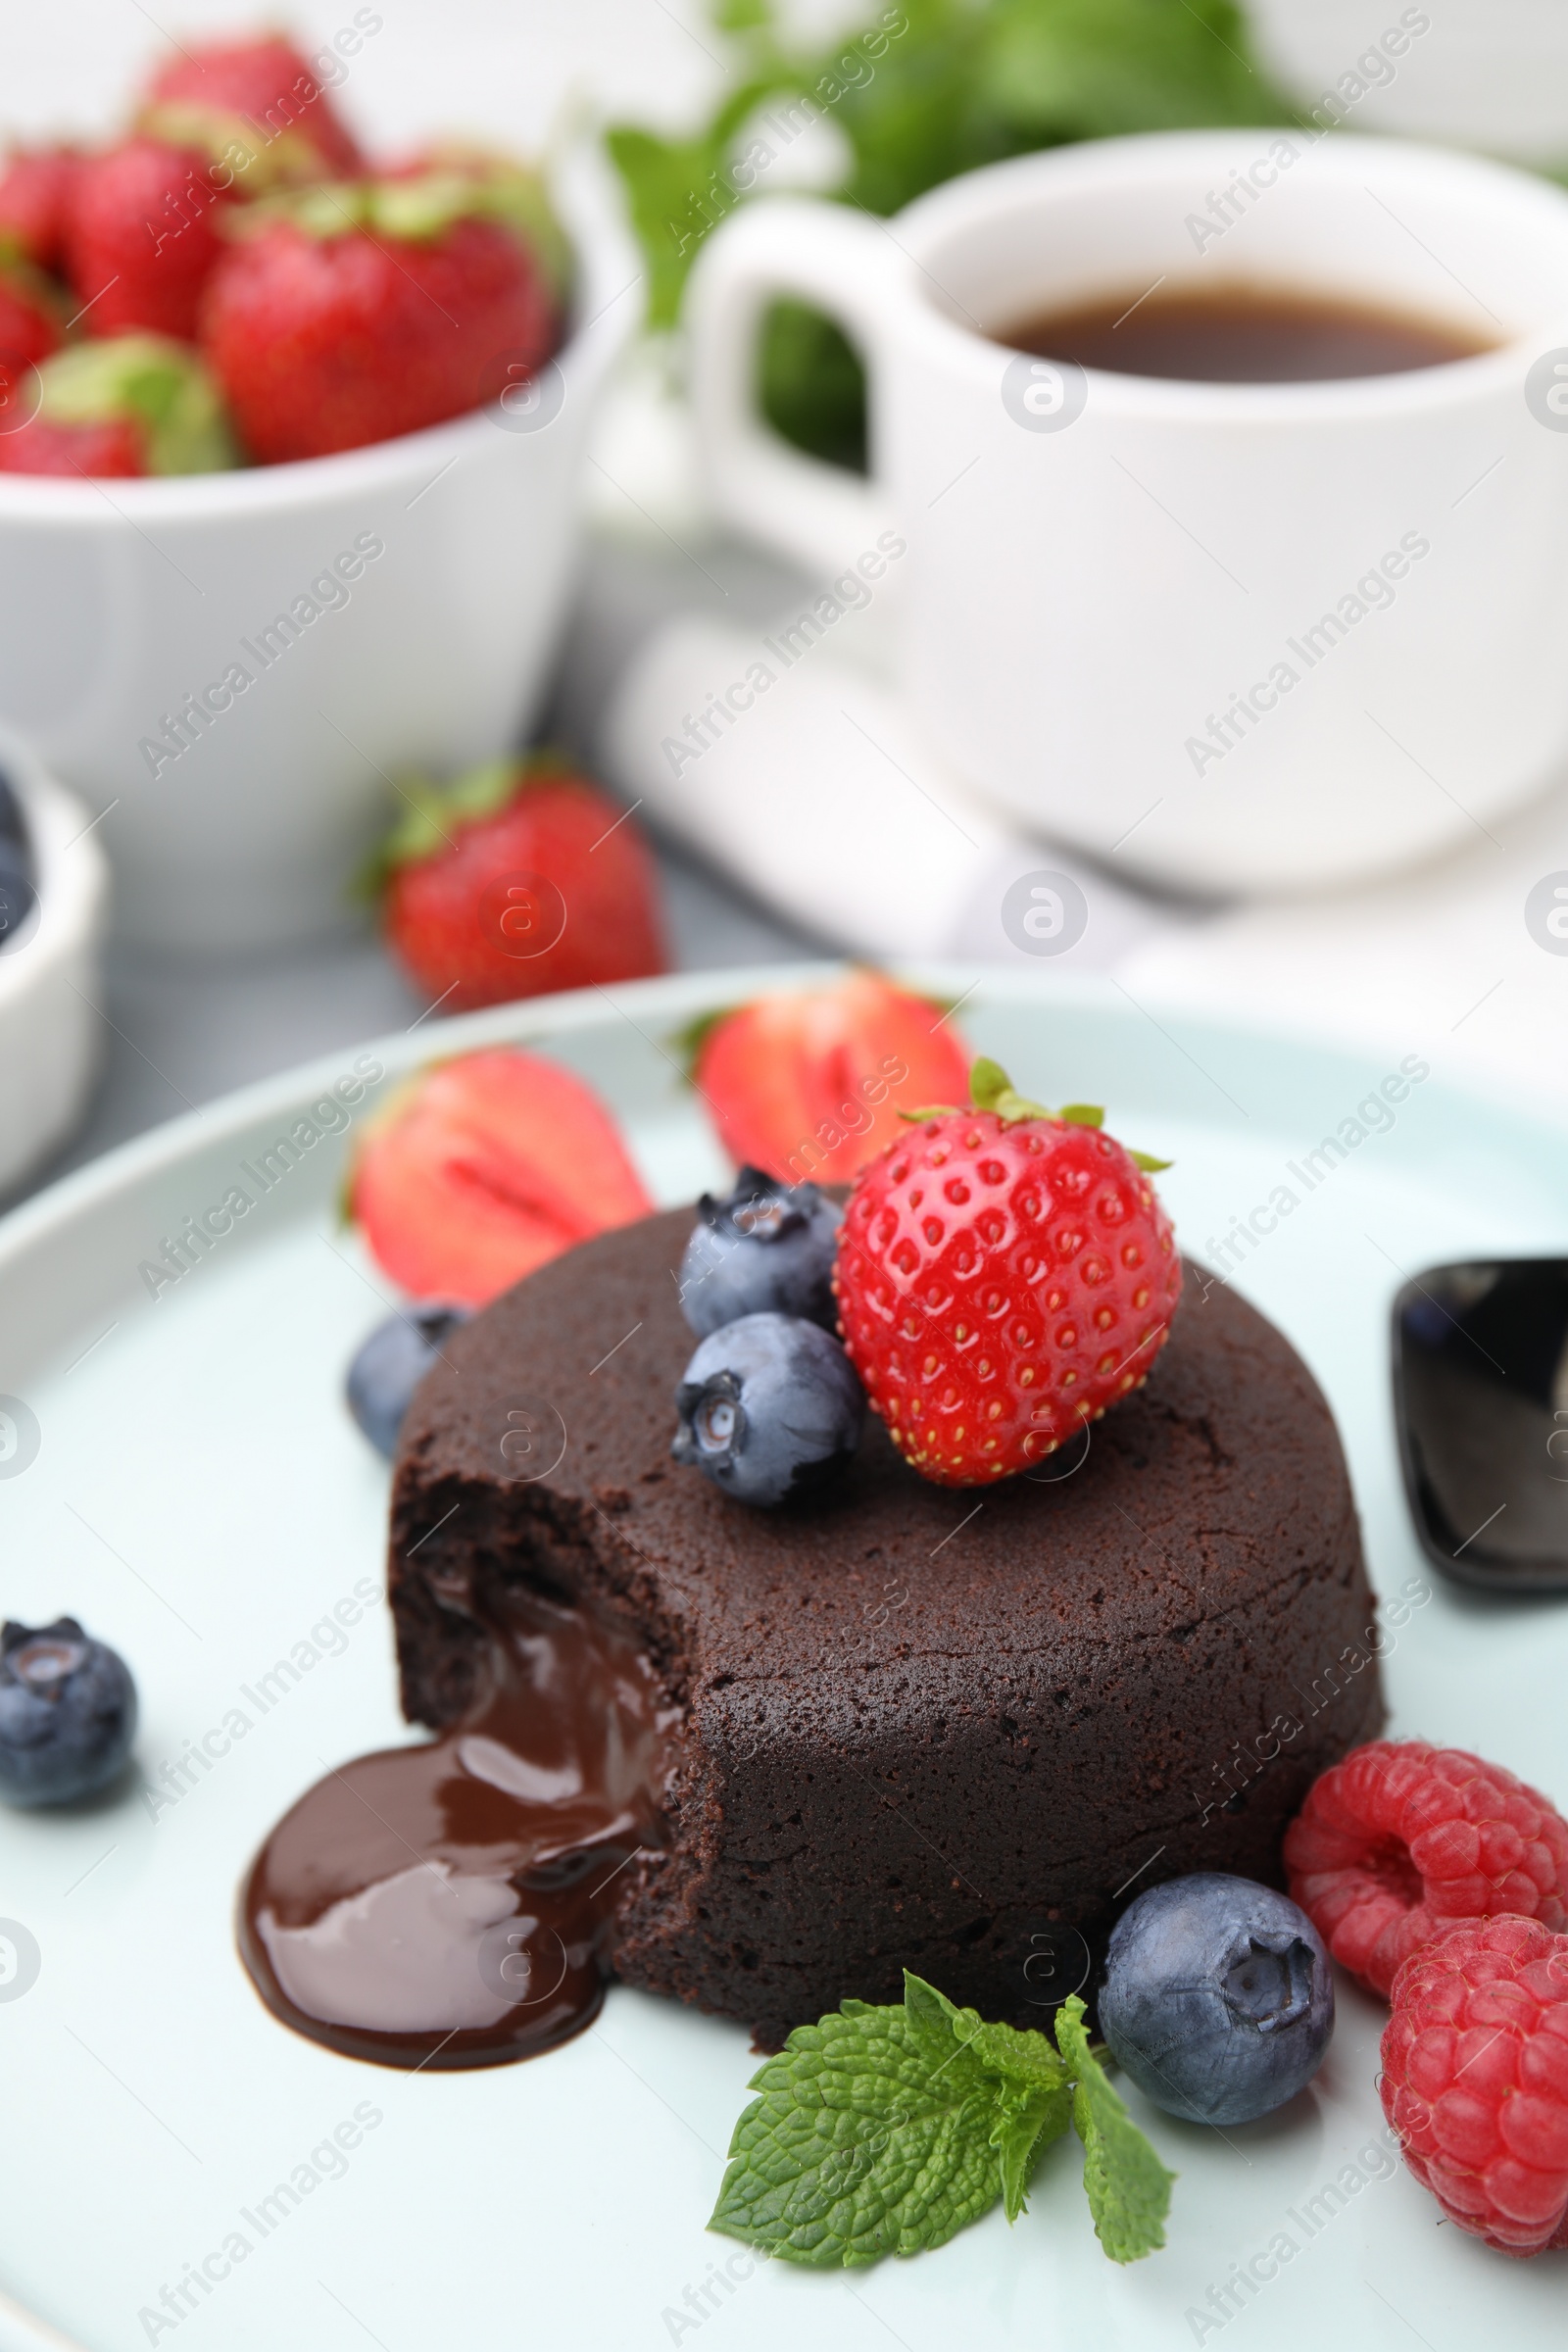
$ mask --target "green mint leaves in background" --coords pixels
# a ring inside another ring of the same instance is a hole
[[[880,2007],[846,2000],[838,2013],[793,2031],[782,2053],[766,2061],[750,2085],[760,2094],[736,2124],[729,2163],[710,2227],[778,2257],[812,2267],[853,2267],[939,2246],[1003,2200],[1009,2222],[1024,2211],[1029,2181],[1041,2154],[1073,2125],[1084,2146],[1084,2182],[1096,2230],[1109,2258],[1124,2264],[1163,2246],[1171,2179],[1106,2081],[1083,2028],[1084,2004],[1071,1996],[1056,2015],[1056,2048],[1043,2034],[988,2024],[906,1971],[904,2005]]]
[[[866,0],[866,24],[811,55],[785,48],[766,0],[719,0],[712,13],[730,73],[723,101],[705,125],[678,139],[624,124],[607,134],[649,269],[651,327],[674,324],[687,273],[703,240],[799,135],[810,109],[843,133],[851,162],[835,198],[885,218],[943,180],[987,163],[1082,138],[1187,126],[1272,123],[1293,118],[1252,54],[1243,10],[1227,0]],[[843,465],[864,465],[864,385],[857,355],[834,323],[794,302],[771,312],[761,341],[759,393],[774,428],[813,454]]]

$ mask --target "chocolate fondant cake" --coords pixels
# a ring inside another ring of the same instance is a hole
[[[903,1462],[873,1418],[844,1482],[829,1498],[751,1512],[670,1459],[674,1389],[693,1346],[674,1280],[692,1217],[675,1211],[591,1241],[534,1274],[452,1338],[406,1418],[394,1486],[389,1577],[406,1716],[440,1731],[482,1701],[492,1645],[528,1594],[618,1623],[642,1651],[665,1724],[654,1831],[625,1861],[608,1893],[612,1960],[621,1979],[747,2023],[765,2047],[849,1996],[893,2000],[906,1965],[988,2017],[1039,2022],[1043,1951],[1076,1983],[1132,1891],[1189,1870],[1225,1870],[1280,1885],[1279,1839],[1317,1773],[1380,1727],[1382,1698],[1366,1634],[1374,1619],[1345,1461],[1324,1398],[1284,1337],[1227,1288],[1191,1282],[1148,1385],[1094,1426],[1086,1455],[978,1493],[930,1486]]]

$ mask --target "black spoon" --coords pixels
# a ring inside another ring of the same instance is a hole
[[[31,912],[36,898],[36,873],[34,856],[21,801],[7,775],[0,769],[0,953],[17,937]]]
[[[1432,1268],[1404,1285],[1395,1301],[1393,1339],[1396,1417],[1407,1501],[1425,1553],[1440,1570],[1474,1587],[1509,1592],[1568,1592],[1568,1258],[1468,1261]]]

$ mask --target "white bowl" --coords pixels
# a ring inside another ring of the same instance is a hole
[[[0,1199],[67,1141],[84,1114],[101,1064],[103,1044],[100,961],[109,909],[109,871],[87,810],[49,777],[20,743],[0,735],[0,767],[17,790],[33,843],[38,882],[38,905],[12,944],[0,953]]]
[[[394,801],[388,779],[410,765],[453,769],[510,748],[532,718],[568,604],[577,553],[586,433],[606,373],[641,316],[640,267],[602,165],[583,150],[558,174],[555,195],[578,255],[578,279],[569,338],[533,388],[426,431],[329,458],[216,475],[114,482],[0,476],[0,713],[97,812],[118,800],[100,829],[116,874],[117,928],[138,943],[184,949],[241,949],[317,935],[346,920],[346,885]]]

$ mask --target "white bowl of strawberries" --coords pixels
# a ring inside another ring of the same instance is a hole
[[[587,431],[601,385],[638,318],[640,269],[602,167],[582,149],[544,181],[518,163],[454,147],[386,169],[366,162],[310,67],[279,37],[184,52],[148,89],[131,136],[106,152],[19,155],[0,173],[0,712],[103,817],[123,935],[162,947],[232,950],[319,934],[345,919],[347,885],[385,817],[390,776],[408,765],[455,769],[507,750],[531,720],[570,596]]]

